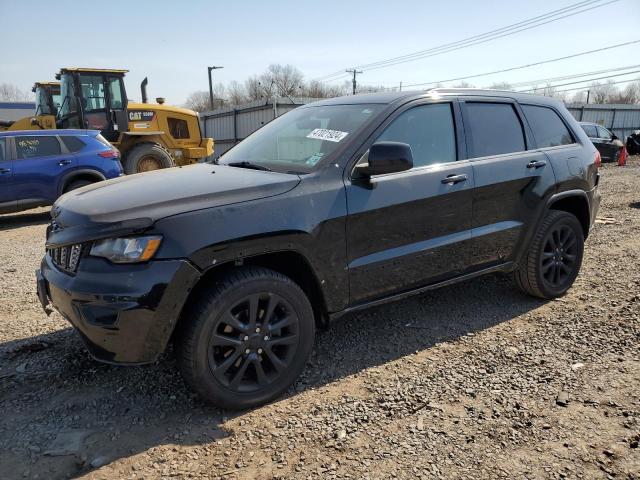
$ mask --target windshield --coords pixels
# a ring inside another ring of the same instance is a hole
[[[219,164],[238,164],[246,162],[276,171],[290,173],[307,173],[313,170],[315,166],[337,149],[340,144],[353,136],[382,109],[383,105],[357,104],[359,105],[336,105],[298,108],[277,118],[252,134],[226,153],[220,159]]]
[[[61,76],[61,87],[60,100],[61,104],[58,113],[58,117],[65,117],[77,112],[77,103],[74,91],[73,75],[69,73],[66,73]]]
[[[41,86],[41,85],[36,88],[36,115],[55,115],[60,105],[60,94],[59,87],[53,86]]]

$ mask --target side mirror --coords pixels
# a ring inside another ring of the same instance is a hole
[[[355,171],[361,177],[367,177],[410,170],[413,166],[412,150],[409,144],[398,142],[379,142],[372,145],[368,151],[368,162],[356,166]]]
[[[617,140],[619,139],[616,135],[612,133],[611,140],[614,141],[612,140]]]

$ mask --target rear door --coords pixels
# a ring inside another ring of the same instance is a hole
[[[357,304],[452,277],[458,274],[464,262],[464,251],[469,248],[471,237],[471,195],[473,184],[473,171],[465,156],[463,143],[458,134],[461,128],[459,112],[456,101],[439,103],[415,104],[402,108],[386,121],[363,147],[362,154],[376,141],[394,141],[410,144],[413,153],[414,167],[409,171],[375,176],[368,182],[347,177],[346,184],[348,215],[347,220],[347,247],[351,304]]]
[[[10,137],[0,138],[0,213],[8,213],[16,210],[17,204],[14,187],[13,186],[13,170],[10,149]]]
[[[542,210],[544,203],[540,201],[555,184],[555,178],[552,168],[543,152],[533,149],[533,143],[528,127],[523,120],[519,105],[511,99],[492,98],[482,99],[474,97],[461,102],[467,142],[467,148],[475,179],[475,189],[473,193],[472,233],[474,250],[469,268],[475,270],[487,268],[515,260],[519,245],[523,242],[527,234],[527,229]]]
[[[63,174],[74,167],[74,160],[57,136],[46,135],[15,136],[16,157],[14,164],[14,182],[16,190],[20,195],[19,206],[25,207],[51,204],[57,198],[59,182]]]

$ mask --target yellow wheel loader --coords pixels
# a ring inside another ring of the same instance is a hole
[[[55,118],[60,101],[60,82],[36,82],[31,91],[35,93],[36,101],[36,110],[34,115],[10,122],[4,121],[0,121],[0,131],[9,130],[27,130],[36,128],[47,129],[56,129]]]
[[[55,121],[57,128],[75,128],[100,130],[105,138],[120,150],[123,166],[127,174],[136,173],[174,166],[195,163],[213,153],[213,139],[201,137],[198,113],[187,109],[164,105],[164,99],[158,97],[155,104],[148,103],[145,78],[141,85],[142,103],[128,102],[123,78],[129,70],[76,68],[62,68],[56,78],[61,82],[61,98]]]

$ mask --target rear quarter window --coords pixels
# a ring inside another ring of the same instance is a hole
[[[504,154],[526,150],[523,129],[519,118],[512,104],[508,103],[468,102],[465,105],[465,128],[469,133],[467,137],[471,158]]]
[[[5,140],[4,138],[0,138],[0,161],[4,161],[6,159],[5,152]]]
[[[558,114],[552,109],[547,107],[532,105],[521,105],[523,111],[532,130],[538,148],[544,148],[572,144],[574,140],[572,135]]]
[[[81,150],[86,144],[79,138],[75,136],[61,136],[61,140],[69,151],[69,152],[74,153]]]

